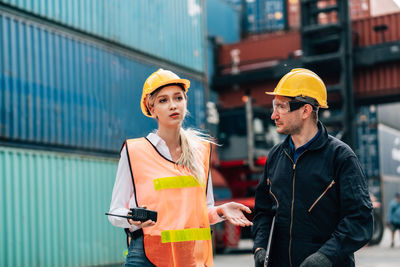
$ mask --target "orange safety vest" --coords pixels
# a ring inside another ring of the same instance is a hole
[[[143,228],[144,238],[144,250],[147,258],[155,265],[161,267],[196,267],[213,266],[211,234],[206,197],[207,183],[208,179],[204,179],[204,184],[200,184],[193,176],[191,171],[178,165],[162,156],[147,138],[128,139],[126,142],[137,205],[144,206],[159,213],[155,226]],[[198,150],[204,163],[204,176],[208,178],[210,155],[210,144],[205,142],[203,148]]]

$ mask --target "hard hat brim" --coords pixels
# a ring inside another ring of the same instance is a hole
[[[265,92],[265,94],[277,96],[291,97],[295,97],[294,95],[290,95],[284,94],[286,95],[280,94],[278,94],[274,92]]]
[[[159,86],[150,93],[151,94],[157,90],[161,87],[163,87],[170,84],[182,84],[184,88],[185,92],[187,92],[189,87],[190,87],[190,81],[186,79],[177,79],[173,80],[169,80],[159,84],[157,85]]]
[[[270,95],[278,96],[289,97],[297,97],[294,95],[289,95],[285,94],[285,95],[274,93],[276,92],[265,92],[265,94]],[[328,108],[330,107],[326,104],[321,105],[320,103],[319,109],[320,108]]]

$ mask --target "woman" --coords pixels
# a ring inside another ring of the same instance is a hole
[[[143,114],[157,120],[158,129],[155,133],[151,133],[145,138],[127,140],[123,146],[112,197],[110,213],[127,215],[129,208],[144,207],[158,212],[157,223],[150,220],[143,222],[110,216],[109,220],[115,226],[129,228],[132,238],[129,248],[125,266],[213,266],[210,225],[226,219],[235,225],[246,226],[253,224],[244,217],[243,211],[250,213],[250,209],[238,203],[231,202],[215,207],[214,203],[209,166],[211,148],[209,139],[193,130],[186,130],[181,127],[187,111],[187,98],[186,94],[190,84],[189,80],[179,78],[175,73],[167,70],[160,69],[148,77],[144,85],[140,104]]]

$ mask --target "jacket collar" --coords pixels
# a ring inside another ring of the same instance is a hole
[[[328,140],[328,133],[324,125],[319,121],[318,122],[318,126],[321,130],[321,132],[317,139],[312,142],[307,148],[307,150],[317,150],[321,148],[325,145]],[[289,141],[291,137],[289,134],[285,139],[283,143],[284,148],[289,151],[290,147]]]

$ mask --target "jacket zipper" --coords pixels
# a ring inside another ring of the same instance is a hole
[[[300,153],[295,163],[288,153],[284,150],[285,153],[292,162],[293,164],[293,170],[292,195],[291,215],[290,230],[290,236],[288,252],[289,254],[289,261],[290,267],[292,267],[291,251],[292,241],[292,234],[293,220],[294,202],[295,184],[295,171],[297,162],[299,159],[307,150],[303,151],[301,155]]]
[[[267,183],[269,186],[269,193],[273,198],[276,202],[277,206],[277,210],[279,206],[279,203],[276,197],[272,191],[272,188],[270,179],[268,177]]]
[[[335,183],[335,182],[333,179],[332,181],[324,191],[317,199],[308,210],[309,214],[313,208],[326,193]]]

